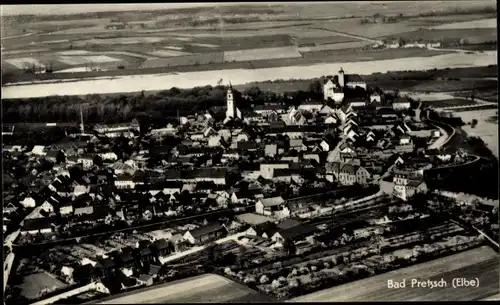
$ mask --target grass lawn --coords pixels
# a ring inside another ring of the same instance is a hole
[[[65,287],[69,286],[59,280],[54,276],[46,272],[41,272],[26,276],[23,280],[23,284],[19,286],[22,290],[22,295],[28,299],[34,299],[38,298],[40,293],[45,289],[52,291],[65,288]]]

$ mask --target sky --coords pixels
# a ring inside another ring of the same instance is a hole
[[[204,6],[227,5],[235,5],[235,3],[227,3],[221,2],[219,3],[157,3],[149,4],[145,3],[137,4],[70,4],[58,5],[54,4],[50,5],[1,5],[1,15],[7,16],[8,15],[46,15],[55,14],[60,15],[92,12],[113,11],[153,10],[187,8]],[[239,3],[237,5],[246,4],[244,3]],[[247,4],[253,4],[251,3],[245,3]]]

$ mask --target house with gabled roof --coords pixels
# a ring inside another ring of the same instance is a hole
[[[225,226],[217,222],[208,224],[199,228],[185,232],[183,236],[185,240],[189,241],[191,244],[195,244],[202,245],[207,243],[224,237],[227,235],[228,231]]]
[[[256,213],[268,216],[272,216],[278,218],[282,218],[289,217],[290,211],[286,205],[285,202],[281,196],[276,197],[264,198],[258,200],[256,204]]]
[[[357,179],[356,175],[357,169],[355,165],[349,164],[343,164],[343,165],[340,170],[339,177],[339,182],[343,185],[353,185],[357,183]]]
[[[344,93],[341,87],[339,86],[338,81],[332,78],[328,78],[323,85],[323,90],[324,100],[326,101],[330,99],[338,103],[342,102],[344,98]]]

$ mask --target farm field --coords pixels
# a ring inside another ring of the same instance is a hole
[[[487,145],[487,146],[497,158],[499,157],[498,134],[498,120],[496,123],[490,119],[498,114],[498,108],[496,109],[486,109],[482,110],[466,111],[454,112],[454,115],[460,117],[466,123],[471,122],[474,118],[478,121],[477,125],[473,128],[469,125],[462,126],[462,129],[466,132],[468,136],[475,136],[481,138]]]
[[[458,22],[440,25],[438,26],[432,27],[432,29],[438,30],[445,29],[443,30],[452,29],[468,29],[487,28],[491,28],[496,29],[497,27],[497,20],[496,18],[494,19],[485,19],[469,21]]]
[[[35,299],[39,297],[39,293],[46,288],[50,291],[53,291],[57,289],[62,289],[68,286],[68,285],[55,278],[56,277],[45,272],[41,272],[26,276],[23,280],[23,284],[19,286],[22,290],[21,294],[28,299]]]
[[[32,58],[20,58],[16,59],[10,59],[4,60],[11,65],[12,65],[19,69],[22,69],[29,66],[34,65],[39,67],[41,66],[45,66],[39,60]]]
[[[120,61],[119,59],[113,58],[105,55],[102,55],[98,56],[60,56],[58,60],[68,65],[80,65],[88,63],[104,63]]]
[[[328,289],[289,300],[293,302],[363,301],[448,301],[455,300],[460,301],[481,299],[499,293],[499,257],[491,248],[484,246],[475,249],[405,268]],[[444,288],[427,289],[421,288],[409,288],[396,290],[387,288],[387,281],[391,279],[395,281],[405,279],[409,282],[411,278],[437,280],[444,278],[448,283],[448,287]],[[451,279],[456,277],[479,278],[480,284],[479,288],[467,288],[463,287],[455,289],[451,287]]]
[[[476,44],[497,40],[496,33],[496,28],[481,28],[475,29],[468,28],[464,29],[439,29],[434,30],[430,29],[422,29],[411,31],[400,32],[396,34],[388,35],[382,35],[377,38],[389,41],[400,39],[400,38],[408,42],[422,41],[425,42],[440,42],[443,44],[458,44],[463,39]]]
[[[97,302],[94,304],[129,304],[133,303],[140,304],[153,304],[177,302],[178,303],[205,302],[223,303],[224,302],[240,302],[244,303],[261,302],[267,302],[272,301],[272,299],[235,282],[218,275],[208,274],[187,279],[159,285],[152,287],[120,295]]]
[[[296,47],[283,47],[279,48],[273,48],[253,49],[249,50],[229,51],[224,52],[224,62],[242,61],[265,60],[284,58],[298,58],[302,56]]]

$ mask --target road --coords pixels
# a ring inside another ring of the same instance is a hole
[[[378,275],[354,282],[323,290],[304,296],[293,299],[289,302],[365,301],[452,301],[479,300],[498,293],[499,289],[499,272],[498,255],[487,246],[482,247],[419,264]],[[438,280],[442,278],[448,283],[447,287],[430,289],[426,288],[410,288],[410,282],[412,278],[427,280]],[[452,288],[452,278],[464,277],[468,279],[479,278],[479,284],[477,288],[468,287]],[[387,280],[402,281],[404,278],[407,283],[407,288],[397,289],[388,289]]]

